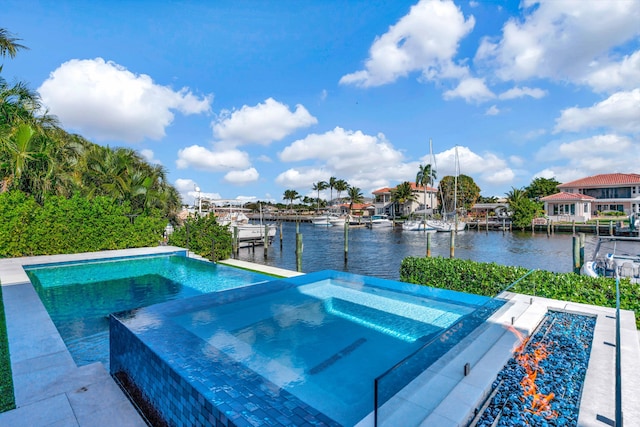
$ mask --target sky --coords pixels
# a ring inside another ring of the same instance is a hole
[[[465,1],[339,0],[125,1],[3,0],[0,24],[29,48],[3,60],[2,76],[9,81],[23,81],[38,91],[49,112],[57,116],[63,128],[98,144],[137,149],[149,162],[162,164],[186,204],[193,204],[199,187],[203,197],[281,202],[285,190],[295,190],[303,196],[317,197],[312,184],[335,176],[360,189],[366,198],[379,188],[414,180],[420,165],[433,164],[438,179],[458,171],[473,178],[484,196],[503,197],[509,190],[526,186],[539,176],[565,182],[600,173],[640,173],[640,0]],[[326,189],[320,196],[327,199],[336,193]]]

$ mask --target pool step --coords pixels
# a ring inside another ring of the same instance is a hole
[[[513,317],[515,327],[521,329],[524,324],[528,324],[533,313],[527,314],[532,305],[521,302],[507,304],[500,309],[486,322],[474,331],[395,396],[380,409],[378,421],[380,425],[426,426],[431,425],[463,425],[488,392],[487,387],[491,384],[500,368],[508,361],[517,342],[517,337],[507,329]],[[469,368],[468,376],[464,375],[467,363]],[[529,333],[528,328],[523,328],[523,333]],[[524,315],[525,321],[521,324],[520,320]]]

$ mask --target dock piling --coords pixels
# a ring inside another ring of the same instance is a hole
[[[431,238],[432,234],[430,233],[426,233],[426,257],[429,258],[431,257]]]
[[[268,237],[269,229],[269,225],[265,224],[264,233],[264,240],[263,244],[264,248],[264,258],[266,259],[268,256],[269,236]]]
[[[299,222],[296,222],[296,269],[298,272],[302,272],[302,254],[303,250],[302,235],[299,231]]]
[[[450,258],[454,258],[455,256],[455,232],[452,230],[450,233]]]
[[[579,274],[581,266],[580,261],[580,240],[578,236],[573,236],[573,271],[575,274]]]
[[[347,265],[348,259],[348,246],[349,226],[348,217],[345,218],[344,231],[344,264]]]

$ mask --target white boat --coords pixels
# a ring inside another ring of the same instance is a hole
[[[333,226],[345,226],[345,224],[350,224],[353,218],[349,215],[343,215],[341,216],[335,216],[329,219],[330,224]]]
[[[380,215],[373,215],[367,225],[368,228],[388,228],[393,227],[393,221],[390,220],[386,214],[382,214]]]
[[[634,283],[640,283],[640,237],[601,236],[598,241],[593,254],[591,261],[585,262],[581,270],[582,274],[593,277],[614,277],[628,278]]]
[[[250,223],[248,218],[243,212],[230,212],[218,217],[218,223],[228,226],[230,231],[233,233],[236,228],[238,231],[238,239],[239,243],[254,242],[259,244],[264,242],[265,232],[265,228],[267,234],[268,242],[271,243],[275,236],[277,231],[277,227],[276,224],[261,224]]]
[[[406,220],[402,225],[403,231],[411,231],[436,232],[437,230],[433,227],[429,226],[426,220]]]
[[[441,232],[462,231],[466,228],[466,223],[460,221],[456,222],[457,221],[433,220],[427,220],[426,223],[428,227],[432,228],[436,231]]]
[[[311,218],[311,223],[316,226],[326,226],[326,227],[334,225],[331,221],[332,220],[339,217],[335,215],[327,214],[323,214],[325,215],[322,215]]]

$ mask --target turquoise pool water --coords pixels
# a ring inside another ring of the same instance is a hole
[[[169,369],[191,384],[207,400],[234,409],[234,414],[253,413],[260,405],[272,420],[278,414],[270,409],[279,407],[283,398],[283,414],[292,411],[296,399],[328,416],[340,425],[353,425],[373,410],[373,387],[374,379],[454,325],[464,321],[469,333],[483,322],[492,310],[477,318],[478,310],[489,298],[332,271],[324,271],[289,279],[272,281],[267,285],[230,290],[219,294],[153,306],[138,313],[122,313],[118,320],[146,346],[161,358]],[[124,353],[116,352],[115,372],[123,371],[144,389],[149,378],[139,377],[138,372],[154,369],[163,372],[155,361],[151,367],[126,352],[133,341],[120,331],[123,342],[116,344]],[[171,406],[159,395],[158,406],[166,405],[167,418],[173,417]],[[435,360],[456,343],[440,348]],[[265,390],[273,391],[274,397],[267,394]]]
[[[110,259],[98,261],[27,266],[25,270],[75,361],[80,366],[99,361],[109,366],[109,326],[108,317],[110,313],[139,308],[166,301],[185,298],[274,279],[268,276],[222,265],[208,263],[177,255],[167,256],[156,256]]]

